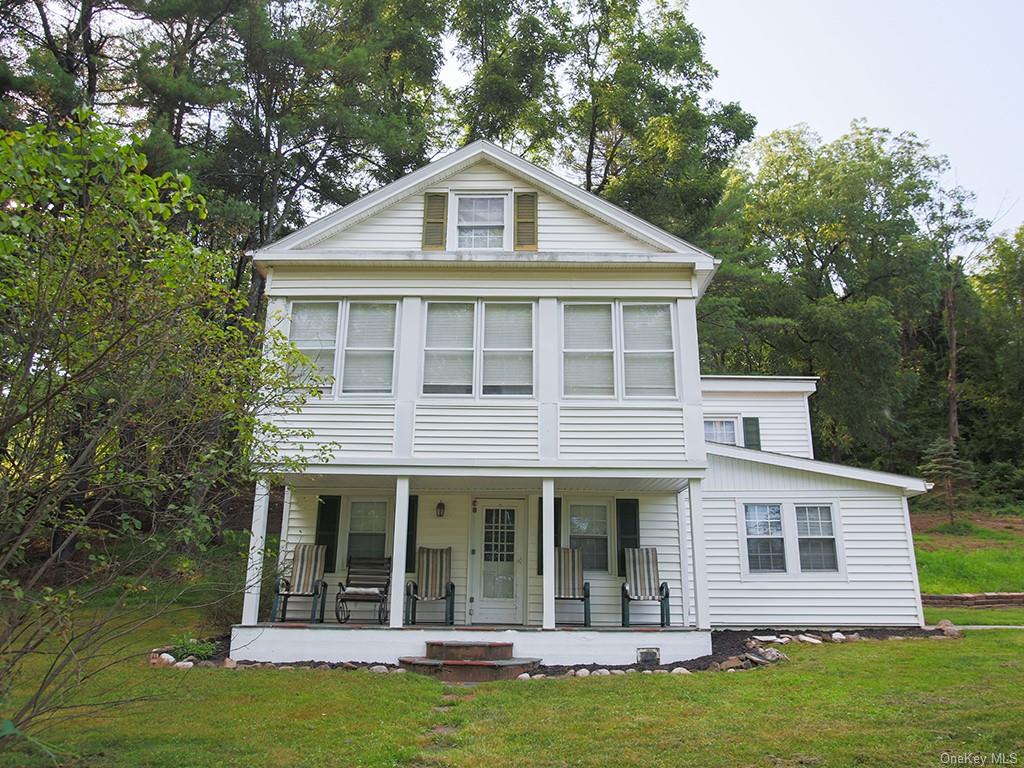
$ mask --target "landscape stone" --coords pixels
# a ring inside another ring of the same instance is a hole
[[[787,655],[775,648],[764,648],[759,654],[766,660],[770,662],[776,662],[789,659]]]
[[[519,680],[530,680],[531,678],[530,674],[524,672],[517,676],[518,681]]]
[[[584,668],[576,671],[575,677],[590,677],[591,673],[588,669]]]
[[[796,639],[801,642],[812,644],[822,644],[822,640],[818,638],[811,635],[803,634],[799,634]]]
[[[831,638],[832,642],[837,643],[841,643],[845,642],[847,638],[842,632],[836,631],[831,634]]]
[[[619,669],[614,669],[610,671],[611,676],[612,675],[619,676],[623,676],[627,673],[623,670]]]
[[[394,670],[393,671],[394,674],[404,674],[408,671],[407,670],[403,668],[398,668]]]
[[[677,667],[671,670],[671,674],[681,675],[685,675],[692,674],[690,670],[684,667]]]
[[[222,662],[222,667],[229,669],[233,669],[238,667],[237,661],[227,656]]]
[[[164,652],[159,654],[158,658],[159,660],[159,666],[170,666],[176,663],[176,658],[172,655],[168,653]]]
[[[937,628],[940,629],[945,637],[958,639],[963,637],[961,630],[956,627],[949,619],[943,619],[937,624]]]
[[[179,661],[174,664],[174,668],[178,669],[187,670],[193,668],[194,663],[190,661]]]
[[[611,672],[607,669],[601,668],[594,671],[592,675],[599,676],[609,676]]]
[[[637,673],[638,670],[635,668],[627,668],[625,671],[626,674],[632,674]]]
[[[540,674],[536,674],[532,675],[531,679],[536,680],[544,679],[547,677],[545,674],[541,673]]]
[[[383,665],[374,665],[369,668],[370,672],[377,674],[387,674],[389,670],[387,666]]]
[[[743,666],[743,661],[739,657],[733,656],[720,663],[719,668],[727,671],[731,669],[739,668]]]
[[[669,674],[669,671],[664,669],[655,669],[657,670],[653,670],[653,674]]]
[[[752,636],[754,640],[764,643],[772,643],[779,642],[780,638],[776,635],[762,635],[758,636]]]

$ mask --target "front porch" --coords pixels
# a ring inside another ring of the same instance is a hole
[[[370,661],[394,663],[399,657],[421,655],[427,641],[491,639],[515,643],[517,654],[538,657],[550,664],[591,663],[636,664],[639,649],[656,647],[664,663],[702,656],[710,650],[702,576],[701,554],[691,544],[700,524],[700,479],[654,474],[641,476],[535,477],[332,475],[295,475],[286,486],[281,535],[281,567],[287,571],[295,544],[326,546],[324,623],[310,623],[310,601],[292,599],[284,622],[258,615],[261,551],[266,529],[266,488],[259,488],[254,513],[253,544],[243,621],[232,633],[232,657],[257,661]],[[352,557],[389,557],[391,574],[385,626],[378,623],[377,607],[371,603],[350,603],[351,621],[339,625],[334,609]],[[451,581],[455,587],[453,626],[445,626],[445,601],[418,603],[415,626],[409,626],[408,583],[417,578],[415,553],[418,548],[450,549]],[[661,627],[661,605],[655,601],[630,603],[629,627],[622,627],[623,547],[647,548],[657,553],[657,580],[667,585],[668,626]],[[592,627],[584,627],[582,602],[558,599],[556,547],[583,550],[583,578],[591,596]]]

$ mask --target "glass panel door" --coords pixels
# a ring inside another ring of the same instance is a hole
[[[503,598],[507,599],[515,597],[515,528],[516,510],[512,508],[489,507],[484,509],[484,531],[482,577],[482,597],[487,598]]]
[[[525,512],[522,502],[515,500],[478,500],[474,517],[474,532],[471,550],[470,622],[478,624],[518,624],[522,622],[525,575],[523,556]]]

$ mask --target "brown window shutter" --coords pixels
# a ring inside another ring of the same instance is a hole
[[[447,193],[425,193],[424,198],[424,207],[422,241],[422,250],[445,250],[446,244],[447,216],[447,205],[448,197]]]
[[[514,246],[515,250],[537,250],[538,245],[537,228],[538,213],[537,208],[537,192],[520,192],[515,194],[515,215]]]

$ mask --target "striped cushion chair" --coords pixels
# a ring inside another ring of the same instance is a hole
[[[555,600],[564,600],[579,601],[583,603],[584,619],[584,627],[591,627],[590,583],[584,581],[582,549],[556,548],[555,561],[556,568],[555,595]]]
[[[454,625],[454,608],[455,586],[451,579],[451,547],[436,549],[418,547],[416,559],[417,568],[416,572],[417,578],[407,584],[407,623],[415,625],[417,602],[445,600],[444,625]]]
[[[326,593],[326,583],[324,579],[326,556],[326,545],[298,544],[293,548],[290,572],[290,577],[280,576],[276,580],[274,601],[271,613],[271,621],[287,621],[287,607],[289,599],[295,597],[311,597],[311,607],[309,619],[310,623],[323,623]]]
[[[662,627],[668,627],[670,622],[669,589],[667,582],[659,582],[657,550],[651,546],[642,548],[625,548],[625,581],[622,586],[622,627],[630,627],[629,609],[633,601],[654,601],[660,603],[660,623]]]

